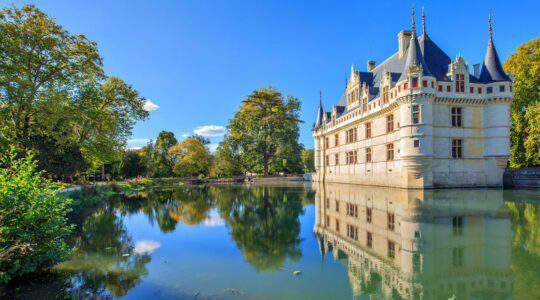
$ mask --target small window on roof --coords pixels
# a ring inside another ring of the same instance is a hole
[[[502,85],[499,87],[499,91],[502,92],[506,91],[505,90],[505,86],[503,85]]]
[[[493,89],[492,87],[488,87],[487,89],[487,93],[489,94],[492,93]]]
[[[438,87],[438,91],[441,92],[442,92],[442,85],[439,85]]]

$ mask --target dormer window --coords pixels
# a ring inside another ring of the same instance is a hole
[[[387,86],[383,88],[383,104],[387,103],[389,100],[389,87]]]
[[[464,79],[464,75],[462,74],[456,74],[455,77],[456,77],[455,82],[456,92],[463,93],[464,93],[465,89],[464,88],[465,84]]]
[[[423,86],[424,88],[428,86],[428,84],[427,80],[423,80]]]
[[[418,88],[418,79],[417,77],[413,77],[412,80],[412,87],[414,88]]]
[[[502,84],[499,88],[499,92],[504,92],[505,90],[505,86],[503,85]]]
[[[367,98],[363,98],[362,102],[363,102],[362,106],[362,110],[365,111],[367,110]]]

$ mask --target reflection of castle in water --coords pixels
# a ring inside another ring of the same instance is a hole
[[[319,239],[322,256],[331,250],[335,260],[340,259],[346,267],[354,296],[367,294],[376,299],[404,298],[409,299],[473,299],[505,299],[512,295],[513,277],[510,267],[510,221],[500,190],[409,190],[369,187],[354,185],[321,183],[315,186],[316,191],[315,202],[316,215],[314,232]]]

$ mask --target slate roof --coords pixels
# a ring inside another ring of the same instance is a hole
[[[510,81],[509,76],[505,73],[503,69],[491,38],[490,38],[487,49],[480,75],[480,81],[487,83],[497,81]]]
[[[423,76],[433,76],[439,81],[452,81],[447,75],[449,66],[452,62],[451,58],[433,42],[426,32],[424,27],[423,34],[417,38],[413,23],[413,30],[410,42],[405,54],[400,59],[398,51],[383,62],[377,66],[370,72],[356,71],[361,86],[365,83],[368,88],[368,101],[371,101],[379,97],[381,79],[385,72],[389,72],[392,81],[391,86],[395,86],[395,83],[406,78],[408,69],[413,64],[421,65],[423,69]],[[473,83],[487,83],[495,81],[510,81],[510,79],[503,69],[492,41],[491,32],[491,17],[490,20],[490,35],[486,54],[479,78],[470,73],[469,81]],[[347,113],[347,100],[346,91],[344,91],[337,104],[337,117]],[[319,124],[319,115],[321,115],[322,105],[320,105],[316,124]],[[331,113],[327,111],[327,122],[331,122]]]

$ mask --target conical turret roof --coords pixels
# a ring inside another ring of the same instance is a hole
[[[510,81],[510,79],[503,69],[501,64],[492,39],[491,14],[491,11],[489,14],[489,39],[487,48],[483,64],[480,75],[480,80],[485,83],[496,81]]]
[[[323,117],[324,111],[322,105],[322,92],[319,93],[321,93],[319,106],[318,109],[317,118],[315,124],[315,129],[323,124]]]
[[[406,55],[406,59],[403,71],[398,81],[402,80],[407,79],[408,73],[409,68],[414,65],[421,66],[423,70],[422,73],[423,76],[433,76],[428,68],[423,56],[422,51],[417,38],[414,19],[414,7],[413,5],[412,20],[412,35]]]

